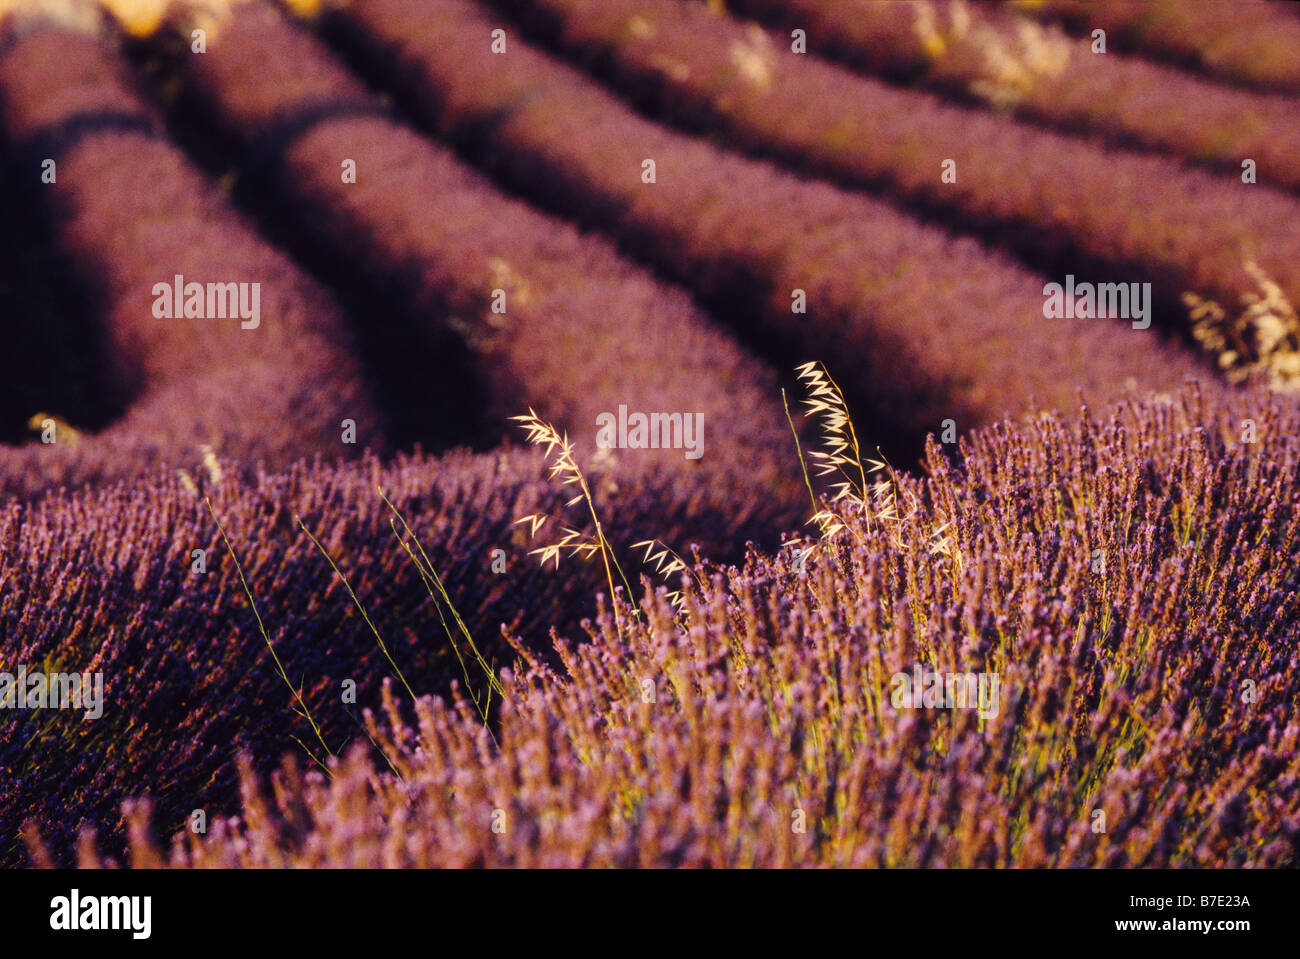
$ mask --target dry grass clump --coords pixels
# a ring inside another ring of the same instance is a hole
[[[982,18],[973,18],[969,6],[961,0],[939,7],[925,0],[902,7],[913,15],[913,31],[922,49],[932,62],[963,60],[969,90],[996,108],[1007,109],[1016,106],[1043,81],[1062,77],[1069,65],[1073,42],[1064,36],[1026,20],[1017,21],[1014,31],[1000,31]]]
[[[1264,378],[1271,389],[1282,392],[1300,392],[1300,316],[1282,289],[1252,259],[1244,263],[1244,268],[1259,286],[1259,292],[1242,295],[1240,312],[1233,317],[1218,303],[1189,292],[1183,298],[1193,324],[1193,334],[1203,347],[1217,356],[1218,364],[1231,381],[1240,383],[1259,376]]]
[[[806,414],[821,417],[823,447],[806,455],[813,460],[819,477],[834,477],[829,493],[820,503],[804,470],[815,512],[808,523],[816,525],[821,541],[803,549],[804,560],[849,532],[860,546],[866,545],[856,530],[864,525],[887,537],[894,549],[903,554],[915,548],[907,524],[919,507],[916,495],[902,475],[882,459],[868,458],[861,448],[843,392],[822,363],[806,363],[796,370],[809,395],[804,401]],[[945,526],[935,528],[926,542],[931,555],[945,555],[960,568],[961,558],[944,535]]]
[[[1109,49],[1133,50],[1191,67],[1216,78],[1258,90],[1300,94],[1300,21],[1293,3],[1268,0],[1235,0],[1229,3],[1168,0],[1017,0],[1014,7],[1034,17],[1062,20],[1072,29],[1088,36],[1097,27],[1106,30]]]
[[[588,558],[597,555],[601,558],[611,599],[617,596],[612,574],[616,569],[630,596],[630,587],[620,567],[612,546],[606,537],[587,478],[578,464],[573,445],[550,424],[543,422],[531,408],[528,414],[514,417],[525,431],[529,443],[542,449],[549,462],[549,478],[560,481],[561,486],[576,486],[578,493],[564,503],[565,507],[584,505],[594,527],[594,536],[566,527],[564,535],[557,543],[531,551],[533,555],[539,555],[542,566],[551,560],[557,570],[562,551],[568,550],[571,556]],[[529,514],[515,521],[516,525],[528,524],[530,539],[535,536],[548,517],[543,514]]]
[[[595,532],[588,533],[566,525],[560,538],[554,542],[531,550],[543,567],[549,562],[558,570],[562,556],[567,551],[570,557],[588,560],[597,555],[602,559],[609,597],[630,598],[633,594],[631,585],[619,562],[616,549],[606,536],[586,475],[577,461],[576,453],[566,434],[562,435],[553,425],[542,421],[531,408],[527,415],[514,417],[525,431],[529,443],[542,449],[549,462],[549,479],[560,481],[560,486],[576,486],[579,492],[564,503],[561,511],[581,505]],[[632,543],[630,549],[643,551],[642,562],[652,567],[664,580],[687,570],[687,565],[680,555],[656,538]],[[530,541],[534,539],[552,516],[545,513],[535,513],[518,518],[514,525],[526,525]],[[669,592],[667,599],[675,605],[681,602],[681,592]],[[613,607],[617,628],[621,603],[615,601]],[[623,588],[622,594],[614,581],[615,571]]]

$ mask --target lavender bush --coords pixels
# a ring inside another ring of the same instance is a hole
[[[1211,404],[1193,390],[1171,401],[1125,404],[1111,416],[1045,414],[975,432],[955,462],[931,445],[925,479],[877,470],[857,505],[839,504],[844,527],[801,565],[792,551],[751,555],[742,569],[690,569],[680,610],[655,593],[616,623],[607,609],[584,644],[558,643],[561,672],[518,645],[495,742],[463,696],[419,701],[415,723],[406,720],[390,685],[383,716],[366,717],[384,759],[358,751],[332,763],[330,779],[291,758],[274,776],[269,797],[249,767],[242,774],[244,812],[203,838],[185,832],[160,849],[149,836],[147,806],[128,806],[134,864],[189,866],[1294,866],[1300,853],[1300,767],[1296,643],[1300,609],[1300,516],[1294,499],[1300,407],[1254,393]],[[899,677],[918,670],[997,676],[999,697],[976,708],[898,705]],[[1259,421],[1258,443],[1240,443],[1241,419]],[[82,842],[82,864],[101,862],[89,835]]]

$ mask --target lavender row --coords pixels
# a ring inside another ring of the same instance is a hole
[[[1242,264],[1257,250],[1259,263],[1295,299],[1300,297],[1300,240],[1288,224],[1300,219],[1300,199],[1257,184],[1187,168],[1171,158],[1116,150],[943,102],[926,93],[899,89],[792,51],[790,37],[766,34],[737,20],[713,14],[701,4],[668,0],[593,2],[589,0],[535,0],[527,8],[540,31],[567,50],[601,66],[621,90],[641,104],[680,122],[700,122],[754,153],[775,154],[804,171],[854,186],[883,191],[977,232],[1005,238],[1019,252],[1045,264],[1094,264],[1112,276],[1151,281],[1155,295],[1172,304],[1186,291],[1204,292],[1232,305],[1255,287]]]
[[[790,175],[770,165],[742,158],[642,119],[595,83],[510,35],[505,54],[493,54],[490,37],[503,21],[473,3],[439,0],[432,16],[423,4],[366,0],[328,16],[325,30],[341,44],[351,43],[422,123],[457,142],[531,199],[617,234],[626,248],[682,280],[731,316],[743,336],[755,341],[781,341],[793,355],[842,357],[844,386],[871,416],[866,430],[872,441],[920,436],[951,417],[961,430],[1028,406],[1033,398],[1047,405],[1070,405],[1079,389],[1103,402],[1136,387],[1169,388],[1206,373],[1199,365],[1156,341],[1155,334],[1106,321],[1064,322],[1044,319],[1043,280],[981,245],[920,224],[882,202]]]
[[[507,673],[500,732],[494,743],[463,698],[421,700],[414,726],[401,712],[407,697],[390,686],[386,714],[369,725],[385,759],[357,752],[332,764],[332,780],[291,760],[274,775],[272,792],[246,769],[243,817],[204,836],[177,830],[168,849],[149,841],[147,804],[129,806],[135,866],[470,866],[1295,867],[1300,846],[1300,685],[1295,630],[1300,618],[1300,515],[1292,493],[1300,459],[1300,408],[1250,394],[1221,403],[1188,391],[1172,401],[1125,404],[1111,417],[1053,414],[975,432],[956,463],[932,446],[925,480],[883,473],[868,514],[849,514],[845,530],[813,556],[754,554],[742,571],[688,585],[683,618],[657,594],[641,601],[641,619],[601,617],[585,644],[558,643],[562,671],[532,657]],[[87,836],[82,864],[103,861]]]
[[[96,436],[85,435],[55,409],[38,427],[42,442],[5,451],[0,493],[20,496],[59,485],[128,478],[165,467],[198,467],[204,444],[216,452],[280,467],[309,454],[343,455],[370,445],[380,450],[387,444],[382,418],[373,405],[340,312],[323,290],[235,215],[222,195],[161,135],[158,119],[133,90],[114,54],[92,34],[46,27],[25,33],[6,48],[0,61],[0,103],[6,135],[21,148],[25,189],[39,194],[60,248],[78,267],[103,331],[103,343],[71,344],[71,349],[103,348],[113,388],[126,406],[125,416]],[[344,442],[344,419],[353,423],[359,442]]]
[[[896,82],[919,83],[952,96],[1077,135],[1096,135],[1113,142],[1155,149],[1240,174],[1244,160],[1253,161],[1258,181],[1300,190],[1300,99],[1242,91],[1172,68],[1116,53],[1092,51],[1092,39],[1068,37],[1051,24],[1044,26],[989,6],[894,2],[850,6],[805,0],[733,0],[729,10],[788,30],[803,29],[810,51],[844,62],[857,70]]]

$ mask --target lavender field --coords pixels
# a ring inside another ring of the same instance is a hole
[[[1271,868],[1300,866],[1300,68],[1300,5],[1243,0],[1230,16],[1213,0],[1049,0],[0,0],[0,655],[0,864],[9,867],[794,867]]]

